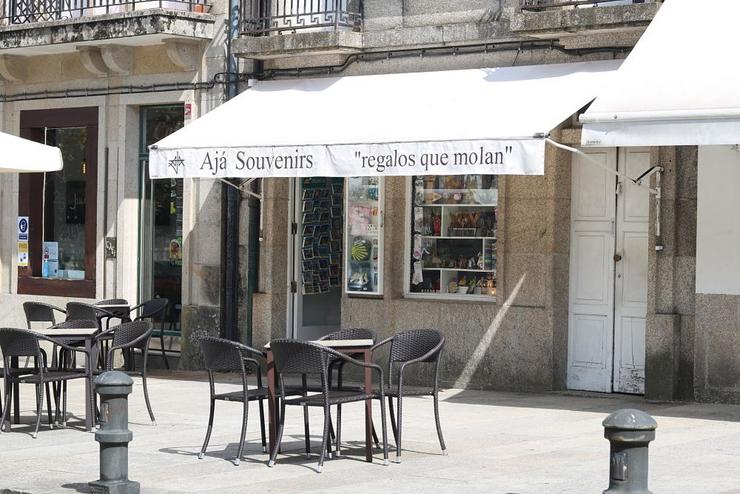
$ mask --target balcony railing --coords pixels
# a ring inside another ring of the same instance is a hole
[[[250,9],[247,1],[243,0],[241,10],[243,14],[241,25],[242,34],[253,36],[314,31],[322,31],[348,29],[358,31],[362,29],[362,0],[252,0]]]
[[[540,11],[565,8],[583,8],[603,6],[628,5],[635,4],[652,3],[657,0],[521,0],[521,10],[526,11]]]
[[[33,23],[66,19],[74,19],[83,17],[144,10],[149,9],[163,9],[196,12],[207,12],[210,6],[206,0],[4,0],[0,0],[0,26]]]

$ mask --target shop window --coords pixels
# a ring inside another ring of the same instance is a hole
[[[57,172],[41,174],[21,174],[19,184],[19,216],[27,216],[29,221],[28,266],[19,265],[18,274],[18,293],[83,297],[93,298],[95,293],[96,202],[97,170],[97,108],[74,109],[21,112],[21,136],[60,148],[63,159],[63,169]]]
[[[450,175],[446,176],[412,176],[411,192],[412,200],[410,224],[411,238],[410,266],[408,294],[448,298],[492,300],[496,293],[498,177],[490,175]]]

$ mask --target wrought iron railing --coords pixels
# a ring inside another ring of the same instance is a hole
[[[521,10],[526,11],[540,11],[552,9],[567,8],[579,8],[621,5],[634,4],[653,3],[659,0],[520,0]]]
[[[107,14],[138,11],[149,9],[163,9],[196,12],[208,12],[210,5],[207,0],[0,0],[0,26],[41,22],[63,19],[70,19]]]
[[[241,33],[253,36],[310,31],[349,29],[358,31],[362,29],[362,0],[251,0],[242,0]]]

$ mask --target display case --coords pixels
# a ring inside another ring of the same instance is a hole
[[[412,178],[411,241],[412,245],[409,293],[435,295],[456,298],[473,298],[490,299],[496,295],[498,177],[493,175],[454,175],[450,176],[416,176]]]
[[[383,182],[381,177],[351,177],[346,179],[345,232],[345,291],[349,294],[383,295],[383,275],[382,271],[383,261]]]

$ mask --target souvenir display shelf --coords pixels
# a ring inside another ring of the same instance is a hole
[[[349,294],[382,295],[383,289],[382,269],[383,261],[383,227],[382,214],[383,194],[382,177],[350,177],[346,179],[345,230],[345,291]]]
[[[413,206],[412,211],[412,240],[410,292],[464,299],[494,297],[496,293],[496,269],[497,265],[496,244],[496,232],[498,197],[497,176],[475,175],[458,176],[417,176],[412,179]]]
[[[333,289],[341,287],[342,227],[342,203],[344,180],[340,178],[330,178],[316,177],[302,179],[302,233],[301,253],[302,269],[302,291],[304,295],[315,295],[327,293]]]

